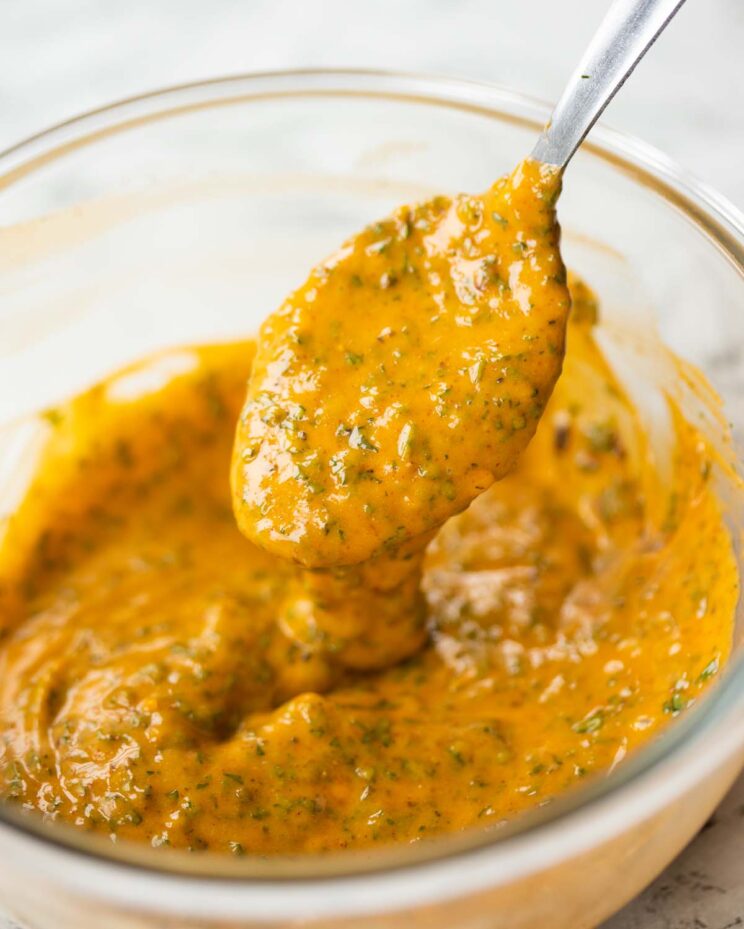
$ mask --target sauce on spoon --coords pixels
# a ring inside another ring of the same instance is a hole
[[[352,238],[324,263],[264,323],[237,433],[232,471],[233,504],[240,531],[269,552],[293,560],[308,569],[288,591],[279,622],[312,653],[328,658],[320,674],[332,677],[333,666],[379,669],[415,652],[423,642],[423,600],[418,587],[424,548],[440,526],[513,468],[531,438],[561,369],[570,303],[554,206],[560,190],[560,170],[528,159],[480,196],[437,197],[420,205],[404,207]]]

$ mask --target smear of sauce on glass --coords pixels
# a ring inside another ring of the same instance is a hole
[[[262,326],[247,396],[238,424],[232,472],[234,510],[241,532],[261,547],[307,568],[289,587],[279,620],[313,658],[321,675],[313,682],[318,690],[341,668],[368,669],[388,666],[415,652],[425,639],[425,607],[420,585],[424,549],[440,526],[513,468],[533,435],[561,369],[570,303],[554,208],[561,179],[556,169],[528,160],[480,196],[438,197],[417,206],[405,207],[363,231],[315,269],[307,280]]]

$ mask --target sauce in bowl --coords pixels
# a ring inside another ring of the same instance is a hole
[[[738,583],[731,543],[711,477],[714,452],[670,401],[675,442],[671,467],[661,472],[638,414],[595,341],[596,303],[582,283],[574,281],[564,369],[538,423],[534,418],[535,436],[508,474],[445,525],[421,554],[422,582],[409,615],[406,596],[396,597],[400,626],[418,630],[412,656],[395,664],[335,659],[326,635],[320,649],[287,619],[287,602],[316,582],[349,591],[345,570],[368,571],[364,558],[381,556],[371,535],[354,549],[357,566],[330,567],[327,556],[290,559],[246,541],[236,527],[227,477],[255,350],[251,342],[184,349],[147,359],[45,415],[48,438],[32,484],[0,538],[0,794],[9,801],[85,828],[161,846],[251,854],[321,851],[411,841],[470,826],[494,825],[608,769],[694,703],[728,658]],[[443,497],[429,523],[410,523],[424,535],[464,502]],[[487,368],[476,361],[457,383],[476,398]],[[364,480],[347,484],[351,500],[374,499],[384,485]],[[349,435],[335,437],[353,469],[363,467],[367,450],[349,446]],[[406,456],[370,431],[388,461]],[[384,478],[399,497],[409,485]],[[307,487],[306,504],[324,503]]]

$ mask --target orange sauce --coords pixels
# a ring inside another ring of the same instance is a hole
[[[328,652],[312,648],[286,619],[287,590],[306,590],[308,564],[322,568],[321,583],[346,582],[327,567],[347,549],[314,528],[305,540],[250,544],[235,525],[228,479],[234,438],[254,353],[253,343],[200,347],[159,355],[119,374],[45,416],[49,438],[29,492],[0,534],[0,796],[78,827],[161,846],[251,854],[314,852],[410,841],[475,825],[494,825],[612,767],[696,701],[729,656],[739,575],[710,474],[713,455],[702,436],[670,405],[676,439],[671,473],[659,474],[640,419],[593,338],[596,308],[589,292],[575,282],[564,370],[539,421],[513,383],[526,427],[508,431],[503,468],[481,474],[495,433],[478,434],[478,483],[469,484],[468,456],[456,459],[454,499],[435,497],[431,514],[416,502],[448,479],[417,475],[423,448],[413,436],[408,458],[397,448],[407,412],[365,433],[386,461],[407,475],[349,485],[348,537],[357,561],[376,555],[397,501],[409,490],[413,501],[407,532],[425,535],[493,478],[504,477],[443,527],[422,555],[423,586],[407,616],[405,595],[395,598],[401,626],[417,629],[416,654],[394,666],[360,671],[352,658],[329,667]],[[331,519],[347,519],[334,500],[308,489],[299,496],[302,518],[327,508]],[[483,380],[452,370],[453,392],[470,390],[476,404],[493,362],[473,360]],[[375,528],[356,536],[364,499],[384,514]],[[345,435],[345,468],[366,468],[366,449],[350,447]],[[334,449],[336,410],[313,426]],[[269,516],[277,524],[298,484],[294,478]],[[432,406],[431,448],[448,449]],[[263,384],[270,363],[265,355],[257,374]],[[459,411],[470,429],[473,403]],[[298,565],[282,556],[296,544]],[[241,441],[257,426],[249,414]],[[535,375],[547,386],[557,371]]]
[[[245,403],[238,422],[232,476],[234,510],[240,530],[257,545],[307,567],[287,589],[279,620],[307,653],[315,668],[314,689],[328,688],[342,667],[365,670],[388,666],[418,651],[426,637],[426,609],[420,586],[425,547],[440,526],[513,468],[533,434],[561,369],[570,302],[554,207],[561,186],[558,169],[527,160],[480,196],[438,197],[417,206],[405,207],[349,240],[263,323]]]

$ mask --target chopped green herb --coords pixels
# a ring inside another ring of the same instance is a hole
[[[592,734],[598,731],[602,728],[604,721],[604,712],[601,710],[595,710],[588,716],[573,725],[574,731],[580,734]]]

